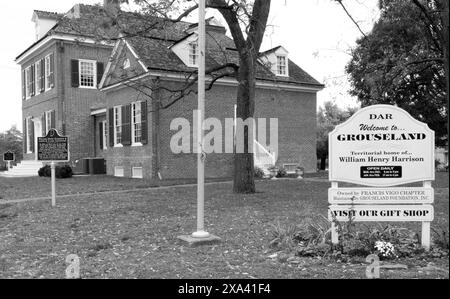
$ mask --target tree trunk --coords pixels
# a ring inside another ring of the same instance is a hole
[[[245,121],[246,120],[254,116],[255,81],[254,76],[254,67],[256,58],[253,58],[248,54],[241,55],[239,72],[238,77],[239,84],[238,88],[237,105],[237,117]],[[254,158],[253,151],[250,152],[249,149],[253,148],[253,141],[251,145],[249,142],[248,136],[253,133],[249,131],[247,127],[245,127],[244,134],[244,153],[235,153],[234,164],[234,185],[233,189],[235,193],[244,194],[255,193],[256,191],[254,177]]]

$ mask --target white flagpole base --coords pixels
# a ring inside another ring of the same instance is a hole
[[[195,238],[201,239],[208,238],[211,236],[208,232],[203,231],[199,231],[194,233],[193,232],[192,237]]]

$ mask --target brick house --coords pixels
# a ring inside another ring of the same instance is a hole
[[[92,19],[104,14],[104,10],[99,6],[77,5],[64,16],[53,13],[35,11],[33,18],[36,24],[38,41],[17,57],[17,63],[22,66],[24,138],[25,160],[35,160],[35,139],[51,128],[55,128],[70,138],[71,157],[74,161],[90,157],[105,158],[108,175],[139,178],[191,178],[196,176],[196,155],[184,153],[176,154],[170,150],[170,141],[176,132],[169,127],[174,118],[184,118],[193,123],[193,111],[197,106],[196,94],[188,94],[166,109],[159,108],[172,98],[174,93],[168,90],[180,90],[189,75],[195,70],[198,57],[196,41],[196,24],[184,22],[166,24],[162,19],[155,19],[160,29],[149,30],[144,37],[122,35],[115,44],[100,43],[95,38],[99,26],[92,26]],[[279,118],[278,153],[264,147],[260,150],[275,160],[277,165],[290,169],[300,165],[308,172],[316,171],[316,94],[324,87],[289,59],[287,50],[282,47],[277,47],[261,54],[260,63],[257,69],[257,84],[255,110],[255,118]],[[218,118],[224,123],[224,118],[234,118],[237,89],[237,82],[233,77],[219,78],[207,93],[206,116]],[[226,29],[210,19],[207,28],[207,67],[238,61],[234,43],[226,34]],[[206,177],[228,177],[232,176],[233,154],[220,154],[207,155]],[[132,26],[143,26],[136,19]],[[131,14],[127,20],[134,19]]]
[[[96,88],[102,77],[104,68],[111,53],[112,45],[98,42],[95,38],[94,29],[90,24],[93,17],[103,13],[100,7],[81,5],[76,5],[67,14],[62,14],[40,11],[34,11],[32,20],[35,24],[36,30],[36,41],[16,58],[16,62],[21,66],[22,82],[22,100],[24,143],[24,161],[16,172],[20,174],[36,174],[36,168],[40,167],[42,163],[32,162],[36,160],[36,140],[53,127],[61,133],[70,137],[71,160],[75,161],[87,157],[95,157],[95,139],[94,120],[90,114],[105,107],[105,95]],[[82,35],[76,28],[85,28]]]
[[[112,175],[139,178],[159,177],[164,179],[183,178],[192,178],[196,176],[196,153],[173,153],[171,149],[171,139],[178,132],[170,129],[173,119],[184,118],[193,124],[193,110],[197,109],[196,93],[188,93],[180,100],[173,103],[174,94],[183,89],[188,82],[187,78],[195,71],[198,57],[197,42],[197,24],[182,22],[174,24],[160,20],[154,20],[160,30],[152,30],[143,37],[125,35],[117,42],[99,88],[106,93],[107,119],[102,126],[103,132],[108,131],[102,144],[107,162],[107,174]],[[257,84],[255,110],[255,118],[279,118],[279,145],[277,154],[267,147],[263,147],[260,151],[274,158],[273,163],[292,171],[298,166],[304,167],[307,172],[316,172],[316,94],[324,87],[288,58],[289,52],[280,46],[260,54],[260,63],[257,68]],[[235,118],[235,108],[238,84],[235,78],[227,75],[217,80],[206,95],[206,118],[217,118],[224,124],[226,118],[231,119]],[[206,64],[207,70],[227,63],[238,64],[237,52],[233,40],[226,35],[226,29],[213,21],[208,19]],[[206,176],[211,178],[224,177],[231,177],[233,172],[233,154],[222,153],[209,153],[206,165]],[[213,81],[214,76],[210,76],[206,83]],[[191,136],[195,135],[191,126]],[[192,90],[197,89],[194,83]]]

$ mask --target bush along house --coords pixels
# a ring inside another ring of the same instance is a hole
[[[36,28],[36,41],[15,59],[21,67],[22,79],[22,98],[24,145],[24,161],[10,172],[14,175],[37,175],[37,171],[43,164],[36,161],[37,138],[45,135],[52,128],[57,129],[60,133],[70,138],[71,159],[73,163],[84,158],[95,157],[102,154],[97,152],[95,146],[96,138],[95,123],[106,119],[105,111],[106,103],[104,94],[97,88],[103,74],[104,68],[111,54],[112,45],[95,41],[95,31],[98,30],[91,20],[104,14],[104,9],[100,6],[75,5],[67,14],[39,11],[34,11],[32,19]]]
[[[155,29],[141,36],[123,34],[114,47],[113,53],[105,69],[105,73],[100,86],[106,97],[106,122],[99,124],[103,154],[107,162],[107,174],[120,177],[172,179],[196,177],[196,154],[192,152],[174,152],[171,143],[180,129],[173,125],[174,119],[187,119],[191,136],[195,136],[193,111],[197,109],[197,98],[195,93],[187,92],[190,77],[196,70],[198,57],[197,40],[197,24],[182,22],[173,23],[155,18]],[[255,140],[255,165],[267,169],[272,163],[293,173],[299,165],[307,172],[316,172],[316,94],[324,87],[289,59],[289,52],[282,47],[277,47],[261,54],[257,72],[255,118],[278,119],[278,153]],[[227,119],[235,119],[237,88],[238,84],[234,76],[219,75],[206,96],[206,118],[218,118],[224,127]],[[234,41],[226,35],[226,29],[210,18],[207,27],[207,51],[206,56],[207,70],[219,65],[238,62]],[[231,177],[233,172],[233,154],[217,151],[206,156],[206,176],[210,178]],[[192,137],[190,149],[194,149]],[[210,77],[207,86],[214,80]],[[194,83],[191,90],[197,89]]]

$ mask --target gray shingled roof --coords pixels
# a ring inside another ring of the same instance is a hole
[[[38,10],[34,10],[34,13],[40,18],[53,19],[57,19],[61,17],[62,15],[55,12],[42,11]]]
[[[175,23],[159,18],[146,16],[145,18],[136,13],[122,12],[116,20],[121,32],[126,34],[126,39],[132,46],[149,70],[161,70],[184,73],[193,71],[193,69],[186,66],[169,47],[190,35],[185,31],[196,24],[185,22],[179,22]],[[60,15],[57,25],[49,31],[47,35],[58,34],[68,34],[94,38],[100,40],[109,39],[118,37],[119,31],[117,26],[110,26],[111,20],[102,6],[96,5],[95,6],[80,4],[80,18],[70,18]],[[238,64],[239,60],[234,41],[224,34],[224,30],[212,25],[208,31],[207,42],[208,46],[206,59],[207,67],[213,67],[228,62]],[[258,80],[276,81],[297,84],[303,84],[317,86],[323,86],[320,83],[289,59],[289,77],[277,77],[262,64],[258,64],[256,75]],[[143,31],[135,37],[125,33],[134,33],[138,31]],[[55,13],[45,12],[38,12],[43,15],[55,15]]]

